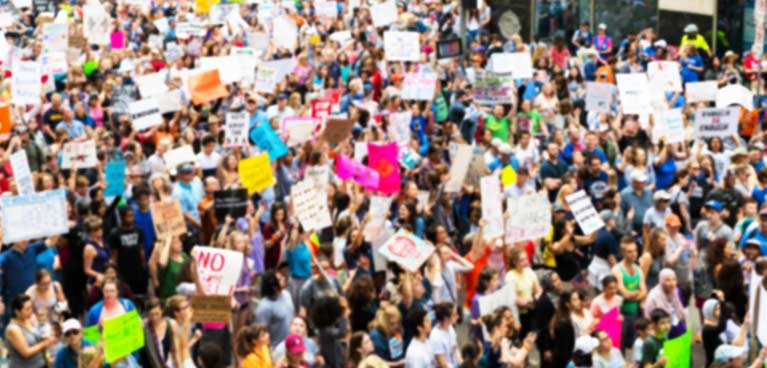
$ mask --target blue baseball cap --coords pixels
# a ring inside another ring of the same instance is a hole
[[[712,209],[718,212],[720,212],[724,209],[722,205],[719,201],[715,200],[710,200],[706,202],[705,201],[704,207],[707,208]]]

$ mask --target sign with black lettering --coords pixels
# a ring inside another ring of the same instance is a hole
[[[601,217],[596,211],[590,198],[583,189],[578,191],[568,196],[567,195],[566,200],[577,222],[581,228],[584,234],[590,234],[602,228],[605,224]]]
[[[235,219],[244,216],[246,213],[248,197],[247,190],[245,189],[237,189],[233,190],[221,190],[214,193],[214,208],[216,217],[220,223],[229,215]]]
[[[442,40],[437,42],[437,58],[440,59],[459,57],[463,54],[462,44],[461,39],[457,38],[453,39]]]
[[[129,110],[131,117],[134,129],[141,131],[162,124],[162,116],[157,98],[148,98],[139,101],[131,102],[129,106]]]
[[[696,111],[694,124],[695,136],[704,138],[717,137],[730,137],[737,133],[738,121],[740,114],[740,107],[729,107],[727,108],[701,108]]]

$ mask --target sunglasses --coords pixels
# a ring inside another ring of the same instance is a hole
[[[80,334],[80,330],[71,330],[65,333],[64,332],[64,336],[68,336],[67,337]]]

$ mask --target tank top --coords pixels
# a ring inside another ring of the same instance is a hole
[[[93,260],[92,265],[92,269],[97,272],[102,273],[104,272],[109,262],[110,256],[110,251],[106,245],[100,246],[96,243],[92,241],[89,241],[85,244],[93,246],[97,252]],[[88,280],[89,284],[96,280],[89,276]]]
[[[52,282],[48,292],[46,292],[45,296],[41,296],[37,291],[33,289],[32,295],[32,299],[34,310],[38,310],[45,309],[50,312],[57,302],[56,294],[55,294],[54,290],[56,287],[56,283]]]
[[[659,283],[659,274],[661,270],[661,259],[653,258],[651,262],[650,267],[646,276],[646,286],[648,290],[651,289]]]
[[[633,275],[629,275],[624,266],[622,262],[619,266],[621,271],[623,280],[623,285],[627,290],[631,291],[635,291],[639,289],[639,283],[640,281],[639,272],[637,272]],[[620,310],[622,314],[629,315],[637,315],[639,311],[639,303],[636,301],[630,301],[624,300]]]
[[[11,344],[8,344],[8,359],[10,367],[19,368],[40,368],[46,366],[44,352],[40,352],[28,358],[24,358]],[[9,324],[9,326],[16,325],[22,333],[29,347],[31,347],[43,340],[41,335],[39,333],[30,331],[21,325],[12,320]]]

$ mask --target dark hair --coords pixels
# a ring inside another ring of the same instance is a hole
[[[216,142],[216,138],[211,134],[207,134],[203,136],[201,140],[201,145],[203,146],[207,145],[211,143],[215,143]]]
[[[363,358],[358,350],[362,345],[367,332],[363,331],[358,331],[353,333],[350,339],[348,348],[347,357],[347,361],[350,362],[352,367],[356,367],[361,362]]]
[[[666,318],[670,318],[670,317],[669,313],[662,309],[658,308],[656,308],[651,312],[650,317],[651,321],[655,324],[659,323],[662,319]]]
[[[266,271],[261,278],[261,293],[263,297],[270,298],[276,298],[280,292],[281,288],[279,280],[275,271]]]
[[[411,336],[418,336],[419,332],[417,327],[423,327],[425,318],[428,314],[425,309],[421,308],[413,308],[408,312],[404,321],[404,328],[406,333],[410,332]]]
[[[373,279],[368,275],[362,275],[354,280],[345,294],[350,306],[356,306],[363,307],[368,305],[375,297],[370,297],[371,291],[376,291]]]
[[[461,367],[475,367],[475,361],[479,356],[481,350],[477,342],[477,341],[472,340],[463,345],[461,349],[461,356],[463,360]]]
[[[638,318],[634,323],[634,327],[636,331],[642,331],[646,330],[649,326],[650,325],[650,321],[648,319],[644,318]]]
[[[569,305],[572,295],[576,292],[572,291],[565,291],[560,295],[556,310],[549,323],[549,332],[552,337],[556,337],[555,331],[555,327],[557,323],[561,320],[570,320],[570,309]]]
[[[241,329],[236,338],[235,350],[238,356],[242,357],[246,356],[253,351],[254,346],[252,341],[260,337],[262,333],[268,333],[268,330],[266,326],[258,324],[250,326],[248,326]]]
[[[15,318],[17,312],[22,310],[24,306],[27,302],[31,301],[31,297],[29,295],[25,294],[20,294],[13,299],[12,304],[12,317]]]
[[[447,302],[443,303],[440,303],[433,306],[433,310],[435,314],[435,318],[437,322],[440,322],[451,317],[453,315],[454,307],[452,303]]]
[[[221,347],[214,343],[210,342],[206,342],[201,344],[198,350],[198,362],[201,366],[201,368],[224,368],[223,353]]]
[[[744,278],[742,269],[738,261],[734,259],[726,259],[722,264],[716,278],[716,282],[717,288],[721,290],[726,294],[730,294],[733,292],[744,289]]]
[[[45,276],[49,276],[51,275],[49,271],[47,269],[43,268],[40,268],[35,274],[35,283],[37,283],[41,281]]]
[[[498,272],[491,268],[484,268],[480,273],[477,283],[476,288],[475,287],[477,293],[484,293],[488,291],[489,285],[492,279]]]
[[[146,301],[145,306],[145,311],[147,312],[153,309],[154,308],[160,308],[162,311],[163,307],[162,304],[159,298],[153,297],[151,297]]]
[[[310,318],[315,327],[319,328],[323,328],[331,326],[336,323],[343,313],[343,308],[340,303],[340,300],[338,296],[325,296],[315,301],[311,307],[310,314]]]
[[[609,284],[613,283],[617,283],[617,279],[616,277],[612,275],[608,275],[602,279],[602,284],[603,288],[606,288]]]

